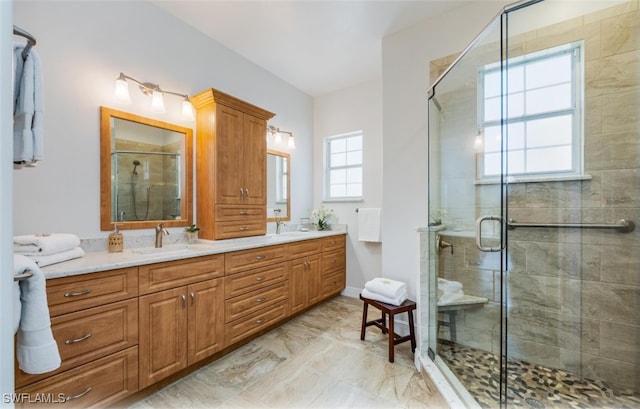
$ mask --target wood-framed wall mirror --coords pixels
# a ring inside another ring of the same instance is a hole
[[[277,218],[287,221],[291,220],[291,214],[290,207],[291,203],[290,194],[290,154],[288,153],[269,149],[267,152],[267,222],[275,222]]]
[[[101,106],[101,140],[100,144],[101,186],[100,192],[101,198],[101,230],[113,230],[116,223],[120,229],[130,229],[153,228],[161,222],[166,227],[188,226],[192,224],[193,142],[192,129]]]

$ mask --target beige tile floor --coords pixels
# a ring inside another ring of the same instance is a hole
[[[375,327],[368,327],[365,341],[360,340],[362,305],[361,300],[340,296],[326,302],[171,385],[134,404],[130,409],[163,408],[214,408],[229,409],[244,408],[447,408],[446,404],[433,385],[425,382],[415,368],[409,342],[396,346],[395,363],[388,363],[387,338]],[[370,307],[369,317],[374,316],[374,309]]]

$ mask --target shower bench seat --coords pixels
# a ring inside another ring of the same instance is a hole
[[[453,302],[441,305],[438,305],[438,312],[447,316],[447,320],[438,320],[439,325],[449,328],[450,334],[450,341],[455,342],[457,337],[456,330],[456,320],[457,312],[463,310],[480,308],[488,303],[488,299],[484,297],[480,297],[469,295],[464,295],[463,297]]]

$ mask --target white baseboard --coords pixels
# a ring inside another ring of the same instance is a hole
[[[362,290],[362,288],[351,287],[347,287],[341,292],[341,296],[342,295],[353,298],[359,298],[359,296]]]

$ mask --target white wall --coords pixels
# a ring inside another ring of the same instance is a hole
[[[11,84],[12,74],[12,2],[0,1],[0,164],[0,228],[0,281],[0,338],[0,393],[3,397],[0,403],[1,407],[12,407],[13,405],[5,401],[4,394],[14,392],[14,365],[13,308],[14,286],[11,273],[13,261],[12,252],[12,203],[11,199],[12,171],[11,167],[13,147],[12,138],[12,88]]]
[[[308,165],[312,160],[312,98],[195,30],[148,2],[93,1],[89,2],[38,1],[19,1],[14,4],[14,23],[37,36],[37,48],[43,64],[45,88],[45,159],[37,168],[15,171],[13,196],[15,235],[39,232],[69,232],[84,237],[102,237],[108,234],[99,230],[99,106],[103,105],[186,126],[194,125],[180,121],[180,98],[166,96],[167,114],[160,115],[149,112],[149,101],[134,85],[129,85],[133,104],[125,107],[114,102],[113,93],[115,79],[121,71],[142,81],[158,83],[164,89],[192,95],[212,86],[277,114],[269,123],[294,133],[297,147],[292,153],[292,213],[295,220],[306,213],[312,202],[312,168]]]
[[[348,224],[347,261],[347,287],[346,294],[357,296],[367,280],[381,275],[381,256],[382,248],[386,243],[385,239],[390,237],[383,234],[383,244],[361,242],[357,240],[358,229],[356,207],[382,207],[382,85],[380,80],[373,80],[314,99],[314,160],[313,164],[314,178],[314,208],[319,206],[323,198],[323,142],[325,137],[359,130],[363,130],[363,200],[359,202],[333,202],[325,203],[326,207],[334,209],[340,224]]]
[[[383,229],[386,240],[382,250],[382,270],[383,276],[408,282],[410,297],[416,297],[420,264],[418,227],[427,225],[427,90],[429,86],[429,61],[462,51],[481,31],[507,2],[482,1],[464,8],[460,8],[389,36],[383,39],[383,146],[384,154],[383,163],[384,207]]]

